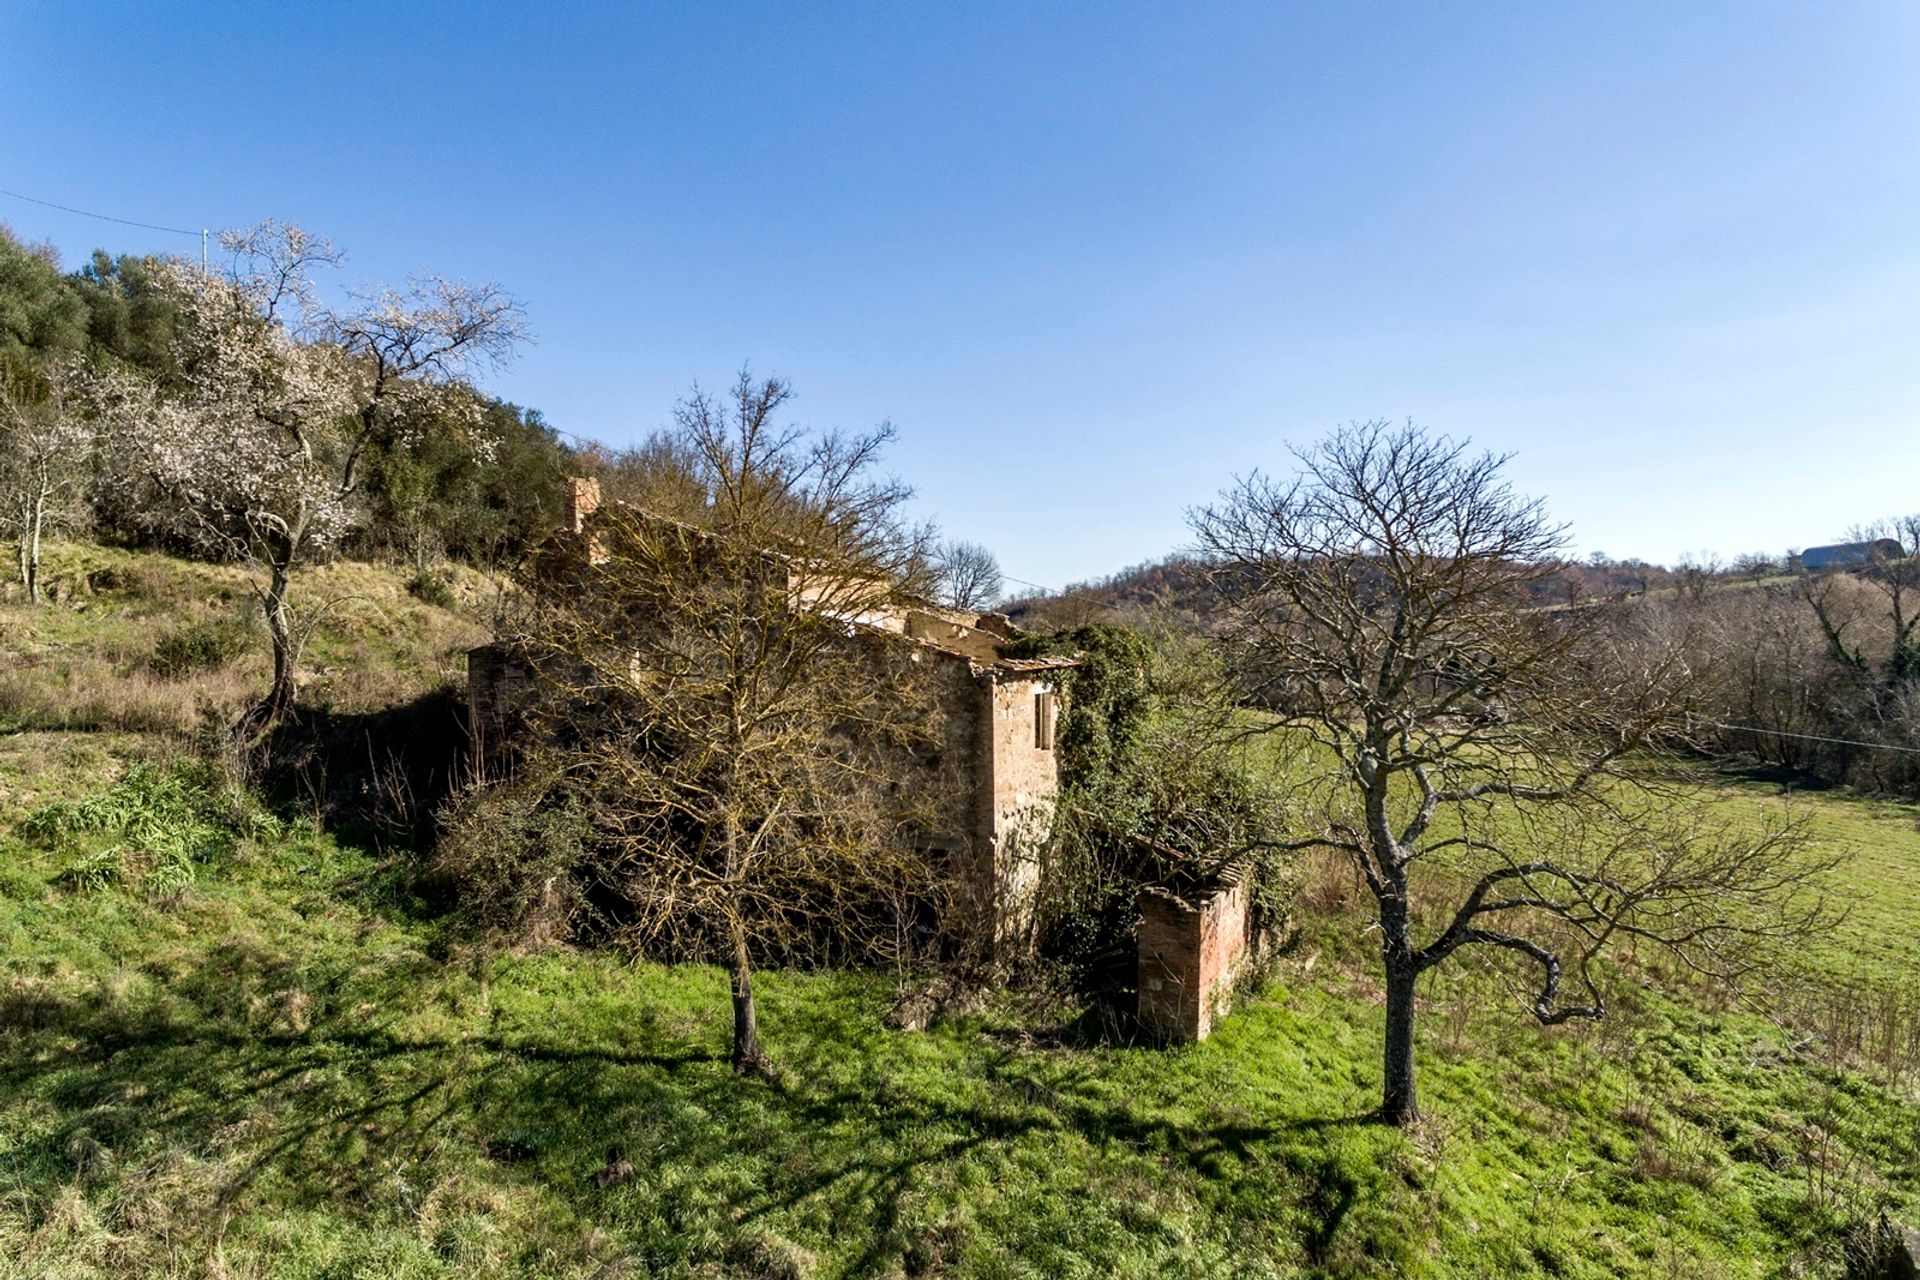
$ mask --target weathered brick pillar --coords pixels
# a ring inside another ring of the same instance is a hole
[[[1143,888],[1140,897],[1141,917],[1138,932],[1138,1015],[1142,1025],[1159,1038],[1174,1042],[1204,1040],[1227,1010],[1233,986],[1248,947],[1247,887],[1236,877],[1224,877],[1218,882],[1185,893],[1162,888]]]
[[[569,486],[566,525],[567,530],[576,534],[582,533],[587,519],[595,512],[600,504],[601,496],[599,481],[592,477],[572,477]]]

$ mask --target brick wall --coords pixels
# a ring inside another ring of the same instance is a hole
[[[1151,1033],[1171,1042],[1204,1040],[1229,1007],[1233,985],[1247,956],[1249,940],[1248,886],[1230,874],[1212,885],[1184,892],[1152,887],[1141,891],[1138,936],[1138,1017]]]

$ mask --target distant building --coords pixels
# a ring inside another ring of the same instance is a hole
[[[1863,541],[1806,548],[1798,557],[1799,566],[1810,572],[1860,567],[1878,561],[1903,558],[1904,550],[1900,542],[1890,537]]]

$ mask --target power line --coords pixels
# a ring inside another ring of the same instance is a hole
[[[183,229],[105,215],[55,203],[12,191],[0,189],[0,195],[6,196],[69,213],[104,221],[197,238],[204,237],[205,231]]]
[[[1055,589],[1041,584],[1035,583],[1003,573],[1002,577],[1011,582],[1050,594],[1060,594]]]
[[[1914,754],[1920,754],[1920,748],[1800,733],[1710,721],[1700,721],[1711,727],[1769,735],[1778,737]]]

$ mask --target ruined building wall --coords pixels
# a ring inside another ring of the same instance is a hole
[[[520,650],[506,644],[493,643],[468,650],[468,722],[474,766],[481,777],[490,776],[506,757],[515,718],[526,705],[532,693],[534,674],[532,664]]]
[[[1178,1042],[1204,1040],[1228,1009],[1233,987],[1249,955],[1249,885],[1237,877],[1230,877],[1187,893],[1154,888],[1141,892],[1138,940],[1138,1017],[1143,1026],[1162,1039]]]
[[[903,811],[912,815],[916,839],[944,854],[955,875],[962,905],[996,942],[1029,936],[1041,843],[1047,835],[1060,776],[1051,737],[1058,712],[1058,662],[1001,659],[1001,648],[1016,633],[1005,617],[904,603],[876,606],[863,616],[846,618],[849,642],[862,646],[875,664],[911,663],[927,683],[930,710],[940,718],[941,747],[904,750],[889,765]],[[495,643],[469,653],[469,705],[478,761],[485,767],[504,762],[517,715],[531,700],[537,673],[523,650]],[[597,482],[583,477],[570,485],[566,524],[542,549],[531,570],[534,588],[565,595],[604,554],[595,530],[602,500]],[[796,609],[823,608],[848,595],[846,582],[808,573],[806,564],[769,553],[766,565]],[[623,506],[625,514],[682,530],[699,545],[710,534]],[[851,593],[863,598],[883,594],[873,589]]]
[[[1030,931],[1039,875],[1041,846],[1048,834],[1059,784],[1058,758],[1053,742],[1059,696],[1054,679],[1010,676],[994,670],[984,679],[980,730],[983,742],[979,787],[979,815],[975,838],[991,886],[996,933],[1003,942],[1015,942]]]

